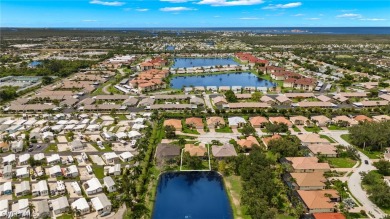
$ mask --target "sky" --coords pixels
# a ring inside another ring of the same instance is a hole
[[[126,27],[130,28],[155,27],[364,27],[390,27],[390,0],[293,0],[289,1],[281,0],[0,0],[0,27]]]

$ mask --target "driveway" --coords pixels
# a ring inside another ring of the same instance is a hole
[[[210,108],[213,113],[215,112],[215,111],[211,103],[211,102],[210,98],[208,94],[204,94],[204,98],[206,106],[209,110]]]
[[[382,218],[386,216],[386,214],[373,203],[369,199],[367,194],[362,188],[361,183],[362,179],[359,173],[373,170],[377,169],[372,165],[372,162],[369,162],[369,164],[364,164],[364,161],[369,159],[368,157],[359,151],[358,153],[362,164],[357,168],[355,170],[348,180],[348,187],[351,192],[362,204],[366,210],[366,212],[370,212],[375,218]],[[334,139],[342,145],[347,147],[352,146],[347,142],[340,136],[349,132],[347,131],[334,131],[332,132],[321,132],[321,134],[325,134]]]

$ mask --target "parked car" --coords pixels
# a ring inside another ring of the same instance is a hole
[[[365,164],[369,164],[369,161],[367,160],[364,161]]]

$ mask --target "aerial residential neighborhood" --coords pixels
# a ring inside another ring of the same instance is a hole
[[[263,34],[240,31],[124,31],[110,30],[106,32],[79,30],[72,32],[53,30],[23,30],[30,34],[18,33],[6,28],[2,36],[0,84],[1,113],[0,118],[0,218],[256,218],[387,218],[390,211],[390,109],[389,44],[380,37],[368,41],[356,36],[356,42],[348,43],[337,37],[328,42],[326,36],[312,48],[295,37],[297,30],[275,34]],[[214,208],[214,212],[207,210],[193,212],[188,206],[198,209]],[[283,37],[288,37],[292,43],[284,42]],[[312,35],[302,35],[316,41]]]

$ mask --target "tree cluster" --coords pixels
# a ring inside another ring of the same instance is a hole
[[[353,126],[349,128],[351,143],[361,148],[370,149],[374,151],[381,151],[382,149],[390,144],[390,121],[385,121],[381,122],[366,122]]]
[[[367,186],[367,193],[369,194],[369,198],[377,205],[380,207],[386,208],[390,208],[390,187],[386,184],[382,178],[382,175],[374,171],[371,171],[367,174],[363,173],[363,178],[362,183]]]

